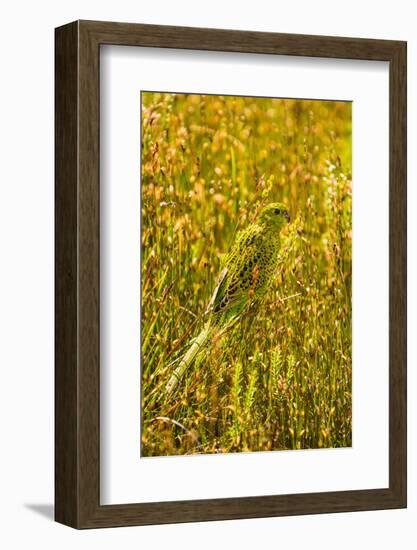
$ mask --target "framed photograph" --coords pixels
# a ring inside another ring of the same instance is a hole
[[[406,42],[84,21],[76,21],[56,29],[56,520],[75,529],[398,508],[406,508]]]

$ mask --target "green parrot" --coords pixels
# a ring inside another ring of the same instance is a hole
[[[255,222],[239,233],[231,249],[226,258],[215,289],[210,300],[205,313],[206,320],[201,331],[193,341],[190,347],[180,360],[178,365],[167,383],[166,391],[168,395],[173,392],[187,369],[216,333],[223,331],[240,318],[248,307],[257,308],[271,285],[277,268],[280,246],[280,231],[290,220],[289,212],[283,203],[271,203],[261,210]]]

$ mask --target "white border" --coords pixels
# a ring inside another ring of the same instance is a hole
[[[101,46],[101,128],[100,269],[101,291],[100,303],[101,411],[101,504],[248,496],[388,487],[388,127],[388,63],[378,62],[298,58],[278,56],[197,52],[116,46]],[[248,453],[139,459],[140,307],[140,90],[157,90],[202,93],[353,100],[353,447],[349,449]]]

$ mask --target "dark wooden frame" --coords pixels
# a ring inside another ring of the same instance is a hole
[[[87,21],[77,21],[56,29],[56,103],[56,372],[56,412],[55,520],[76,528],[88,528],[244,518],[399,508],[406,507],[406,42],[393,41],[251,32]],[[390,86],[389,283],[389,488],[351,491],[118,505],[100,505],[99,496],[99,181],[99,52],[101,44],[110,44],[332,58],[389,61]]]

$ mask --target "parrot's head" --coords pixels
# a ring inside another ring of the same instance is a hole
[[[258,218],[260,223],[265,225],[270,228],[279,231],[287,224],[290,222],[290,216],[287,207],[282,203],[271,203],[263,208],[260,212]]]

